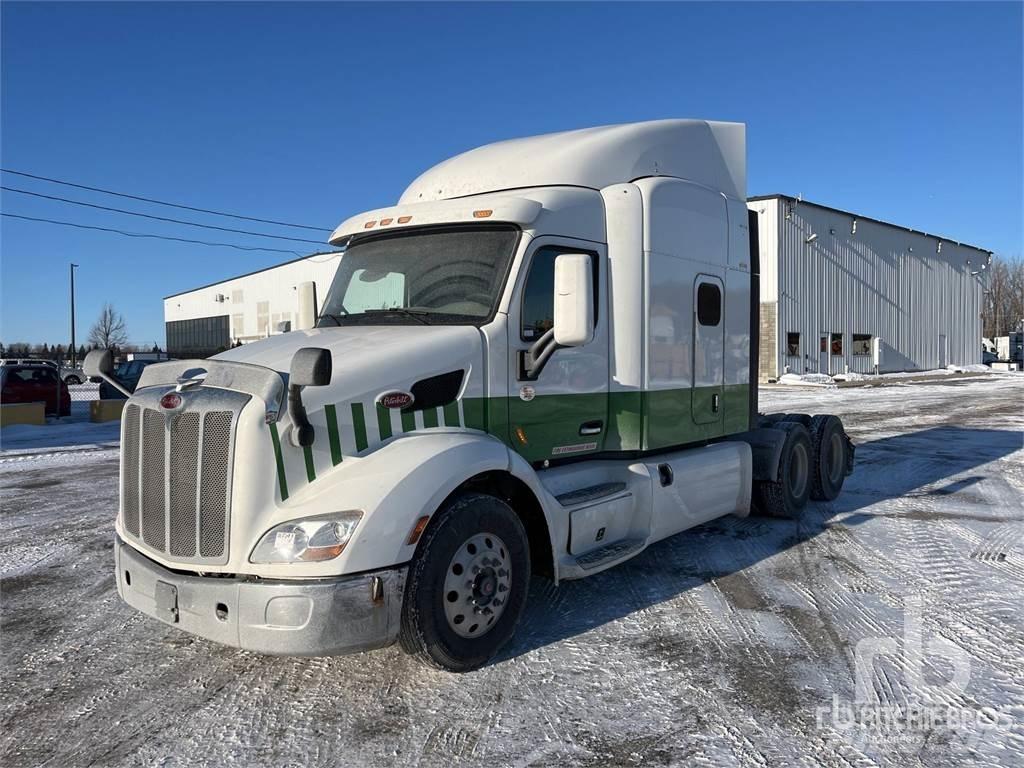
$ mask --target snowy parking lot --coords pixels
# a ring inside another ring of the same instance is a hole
[[[661,542],[620,568],[557,587],[536,579],[518,636],[495,664],[461,677],[422,668],[393,647],[366,655],[321,659],[260,657],[186,635],[121,605],[112,578],[112,525],[117,503],[117,452],[106,435],[86,449],[64,450],[51,444],[0,455],[2,638],[0,765],[196,765],[285,766],[486,765],[490,766],[729,765],[883,766],[1021,765],[1024,761],[1024,376],[1006,375],[926,384],[846,389],[763,388],[762,410],[838,413],[857,444],[857,468],[836,503],[811,503],[800,521],[725,518]]]

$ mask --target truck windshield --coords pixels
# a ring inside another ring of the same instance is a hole
[[[512,227],[496,228],[471,227],[398,234],[355,241],[344,253],[321,313],[319,326],[362,324],[477,324],[493,314],[518,237],[518,230]]]

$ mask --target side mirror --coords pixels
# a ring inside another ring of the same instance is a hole
[[[121,384],[114,376],[113,354],[109,349],[89,351],[83,363],[83,371],[90,380],[98,379],[108,383],[127,397],[131,397],[132,393]]]
[[[113,363],[113,356],[111,350],[106,349],[102,350],[95,350],[88,352],[83,363],[83,370],[87,377],[105,378],[113,375],[114,368]]]
[[[301,283],[297,286],[298,298],[298,306],[296,330],[307,330],[315,327],[318,319],[318,308],[315,282],[309,281]]]
[[[332,372],[332,357],[330,351],[324,348],[314,347],[306,347],[296,351],[291,362],[289,380],[291,386],[324,386],[330,383]]]
[[[590,342],[594,333],[594,307],[593,274],[590,256],[586,254],[559,254],[555,261],[554,288],[554,340],[557,345],[565,347],[575,347],[584,345]]]
[[[313,445],[315,434],[314,428],[308,419],[301,395],[302,388],[308,386],[324,386],[330,383],[332,375],[332,357],[330,351],[323,348],[308,347],[297,350],[293,357],[290,368],[288,392],[288,413],[294,425],[292,436],[293,443],[301,448]]]

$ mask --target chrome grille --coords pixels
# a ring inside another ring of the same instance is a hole
[[[170,539],[169,550],[172,555],[184,557],[195,557],[197,520],[196,513],[196,490],[199,470],[198,459],[200,436],[200,415],[196,412],[186,412],[173,419],[170,430],[170,479],[169,490],[170,496],[169,519]]]
[[[124,467],[122,486],[122,505],[125,529],[133,536],[139,537],[139,434],[140,408],[135,405],[130,405],[125,409],[124,418],[124,435],[123,439],[124,451],[123,461]]]
[[[164,550],[166,538],[165,503],[165,420],[162,414],[146,408],[143,412],[142,425],[142,534],[144,542],[157,550]]]
[[[184,410],[173,414],[161,409],[157,401],[169,388],[153,387],[135,394],[125,410],[122,477],[122,510],[124,532],[145,547],[182,562],[220,564],[227,562],[234,431],[238,414],[251,397],[246,394],[211,388],[200,388],[182,395],[186,400]]]
[[[200,556],[213,558],[223,552],[225,543],[225,531],[227,507],[228,456],[230,445],[232,414],[225,412],[210,412],[205,415],[203,429],[203,472],[200,499]]]

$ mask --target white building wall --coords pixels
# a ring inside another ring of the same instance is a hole
[[[762,302],[777,302],[776,374],[787,371],[840,373],[848,371],[867,373],[875,370],[872,355],[853,355],[852,334],[865,334],[882,339],[879,371],[929,370],[951,364],[965,365],[981,362],[981,307],[984,273],[974,275],[988,259],[988,252],[896,226],[865,219],[809,203],[778,199],[750,202],[748,207],[758,212],[762,238]],[[820,355],[820,335],[842,334],[842,355]],[[799,356],[787,356],[787,335],[790,331],[800,333]]]
[[[294,329],[297,320],[298,304],[297,286],[301,283],[311,281],[316,283],[318,304],[322,305],[338,266],[340,254],[319,254],[187,292],[168,297],[164,301],[165,322],[228,315],[231,340],[247,342],[263,338],[274,332],[278,322],[290,321]]]

